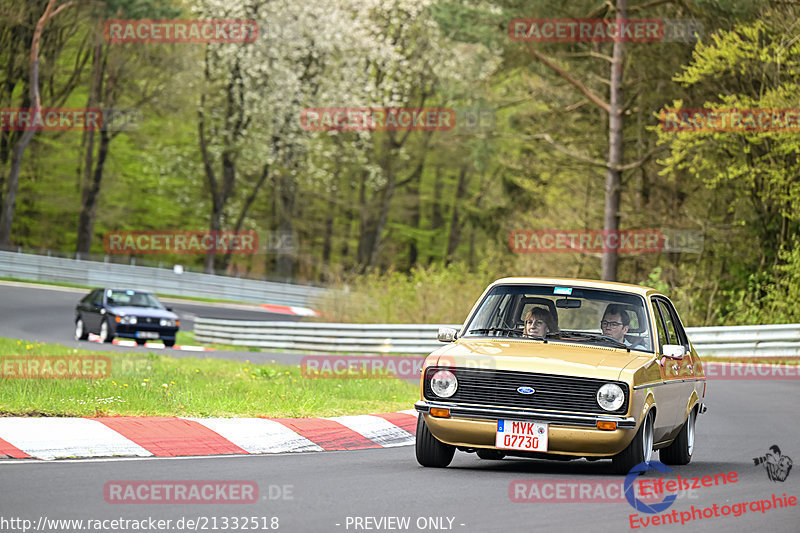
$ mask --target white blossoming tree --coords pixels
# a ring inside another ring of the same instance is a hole
[[[375,262],[390,202],[398,184],[399,169],[407,167],[418,170],[423,161],[410,162],[406,148],[411,132],[362,132],[356,133],[306,132],[300,125],[301,110],[308,107],[431,106],[430,99],[445,79],[457,80],[460,56],[449,48],[433,20],[424,12],[431,0],[312,0],[301,2],[289,0],[246,0],[234,3],[222,0],[197,0],[194,10],[197,17],[219,19],[255,19],[259,25],[258,39],[253,43],[208,45],[204,57],[202,94],[198,111],[198,137],[207,187],[211,198],[210,230],[239,229],[246,223],[247,213],[265,184],[272,185],[276,229],[291,233],[299,183],[307,182],[329,191],[337,187],[332,177],[343,166],[359,168],[360,188],[377,191],[376,214],[362,216],[360,254],[367,265]],[[293,258],[286,253],[277,259],[277,274],[289,276],[293,270]],[[208,255],[205,267],[208,272],[214,267],[214,256]]]

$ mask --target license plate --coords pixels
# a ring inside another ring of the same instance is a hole
[[[548,424],[539,422],[508,420],[501,420],[497,422],[496,442],[495,445],[498,448],[528,451],[533,451],[546,452],[548,444]]]
[[[136,333],[136,337],[138,338],[157,339],[159,338],[159,334],[157,332],[143,331],[137,331]]]

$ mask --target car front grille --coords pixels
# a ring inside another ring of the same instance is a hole
[[[137,319],[137,323],[142,324],[159,324],[160,319],[159,318],[151,317],[140,317]]]
[[[623,382],[590,378],[488,369],[470,369],[455,367],[428,367],[426,371],[424,383],[424,397],[432,401],[514,408],[617,415],[626,413],[628,408],[629,392],[627,384]],[[599,388],[606,383],[615,383],[621,387],[624,393],[625,399],[621,407],[615,411],[606,411],[597,404],[596,397]],[[458,381],[457,391],[449,398],[440,398],[433,393],[430,386],[431,378],[435,372],[444,369],[454,373]],[[530,387],[536,391],[532,394],[521,394],[516,390],[521,387]]]

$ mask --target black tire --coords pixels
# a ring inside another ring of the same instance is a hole
[[[505,457],[505,453],[495,450],[484,449],[480,449],[475,452],[479,458],[486,460],[501,460]]]
[[[166,348],[170,348],[174,347],[175,344],[175,340],[163,340],[163,342]]]
[[[78,317],[75,324],[75,340],[86,340],[88,337],[88,331],[86,330],[85,323],[80,316]]]
[[[636,435],[629,445],[621,452],[612,458],[612,469],[615,474],[626,474],[636,465],[643,462],[648,462],[651,460],[653,448],[653,425],[654,419],[653,412],[649,411],[641,425]]]
[[[113,330],[109,323],[107,319],[103,319],[100,325],[99,336],[102,342],[107,343],[111,343],[114,338]]]
[[[419,464],[426,467],[444,468],[450,464],[453,458],[455,451],[455,447],[438,441],[430,432],[425,423],[422,414],[419,414],[416,433],[416,457]]]
[[[144,345],[146,343],[146,339],[135,339],[136,344],[142,346],[140,345]]]
[[[667,447],[660,450],[660,459],[662,463],[670,465],[685,465],[690,463],[693,453],[694,446],[696,417],[697,409],[693,408],[681,430],[672,443]]]

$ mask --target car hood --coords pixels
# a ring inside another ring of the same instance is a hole
[[[634,370],[652,360],[653,354],[626,350],[602,346],[590,346],[566,343],[517,340],[470,340],[461,339],[435,351],[426,360],[426,365],[438,365],[484,369],[510,370],[586,377],[615,380],[619,380],[622,369]]]
[[[164,309],[140,307],[136,306],[108,306],[109,311],[121,316],[129,316],[146,317],[161,318],[176,319],[179,317],[174,313]]]

